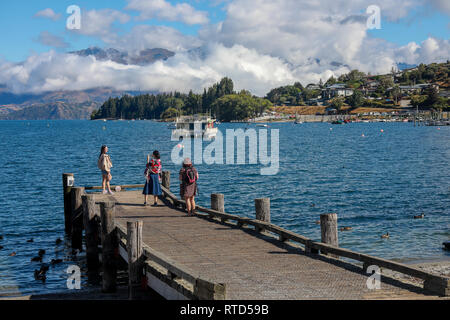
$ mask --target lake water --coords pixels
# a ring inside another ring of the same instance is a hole
[[[356,123],[334,126],[324,123],[295,125],[290,123],[271,124],[270,129],[280,129],[280,170],[277,176],[260,176],[261,165],[198,165],[200,194],[199,204],[209,206],[209,193],[225,193],[226,212],[254,218],[254,198],[271,197],[271,222],[319,241],[321,227],[315,224],[321,213],[338,212],[339,226],[352,226],[353,231],[339,233],[339,246],[382,257],[406,261],[450,259],[450,254],[442,250],[442,242],[450,239],[450,127],[415,127],[410,123]],[[170,162],[171,150],[179,143],[170,141],[170,131],[165,124],[145,121],[92,122],[87,121],[0,121],[0,233],[4,238],[0,243],[4,247],[0,252],[0,294],[22,295],[66,290],[67,267],[73,263],[85,267],[84,255],[72,256],[66,242],[56,246],[55,239],[64,237],[62,186],[62,172],[75,173],[75,185],[101,185],[101,179],[96,164],[100,146],[108,144],[113,165],[113,184],[127,184],[142,183],[146,155],[156,149],[161,151],[164,170],[172,171],[172,180],[176,182],[179,166]],[[37,254],[38,249],[45,249],[44,262],[60,257],[65,262],[50,268],[45,284],[34,279],[33,272],[40,264],[29,260]],[[219,130],[245,128],[246,124],[221,124]],[[381,239],[379,235],[390,232],[390,239]],[[424,211],[425,219],[412,219]],[[178,195],[177,185],[173,181],[172,191]]]

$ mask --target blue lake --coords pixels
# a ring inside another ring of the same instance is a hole
[[[321,213],[338,212],[339,226],[352,226],[352,231],[339,233],[339,246],[374,255],[407,262],[450,259],[450,254],[442,250],[442,242],[450,239],[450,127],[415,127],[410,123],[356,123],[335,126],[325,123],[295,125],[290,123],[270,124],[270,129],[279,129],[280,169],[276,176],[261,176],[260,170],[264,165],[198,165],[200,195],[198,203],[209,207],[209,193],[224,193],[226,212],[254,218],[254,198],[271,197],[271,222],[319,241],[321,228],[315,223]],[[179,166],[171,162],[171,152],[178,143],[170,141],[170,132],[166,124],[146,121],[0,121],[0,233],[4,238],[0,243],[4,248],[0,250],[0,294],[33,294],[66,290],[67,266],[77,264],[84,268],[84,255],[72,256],[66,242],[56,246],[55,239],[64,237],[62,186],[62,172],[75,173],[75,185],[101,185],[101,178],[96,165],[100,146],[107,143],[113,166],[113,184],[143,183],[146,155],[156,149],[161,152],[164,170],[172,171],[172,191],[178,195],[177,176]],[[38,249],[45,249],[44,262],[60,257],[65,262],[50,268],[45,284],[34,279],[33,272],[41,264],[29,261],[37,254]],[[220,130],[246,128],[246,124],[220,124]],[[379,235],[390,232],[390,239],[381,239]],[[425,219],[412,219],[424,211]]]

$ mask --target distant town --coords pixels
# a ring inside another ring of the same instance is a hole
[[[248,90],[235,91],[233,81],[228,78],[224,78],[201,94],[176,92],[133,96],[127,95],[120,98],[110,98],[97,110],[92,113],[91,119],[151,119],[167,121],[173,121],[177,116],[209,112],[220,121],[228,122],[237,121],[268,121],[297,120],[302,117],[302,121],[329,121],[322,116],[335,116],[334,119],[342,119],[369,117],[390,117],[397,116],[398,120],[404,121],[403,116],[416,115],[417,119],[434,120],[448,119],[450,109],[449,88],[450,61],[443,63],[422,64],[412,68],[401,70],[392,69],[391,73],[382,75],[372,75],[356,70],[352,71],[337,78],[332,77],[317,84],[312,83],[305,86],[298,82],[273,89],[263,98],[254,96]]]

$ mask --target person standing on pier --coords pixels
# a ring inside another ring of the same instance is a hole
[[[110,188],[110,182],[112,178],[111,172],[110,172],[112,167],[113,167],[111,160],[108,154],[108,148],[105,144],[101,148],[101,152],[98,161],[98,167],[102,172],[102,182],[103,194],[107,194],[113,195],[113,193]],[[107,192],[106,190],[106,186],[108,190]]]
[[[160,177],[162,170],[161,162],[160,158],[160,154],[158,151],[154,151],[150,162],[150,155],[147,156],[147,163],[145,173],[146,177],[146,181],[143,192],[145,196],[145,200],[144,205],[148,205],[147,204],[148,195],[154,195],[154,204],[151,206],[157,206],[158,196],[162,195],[162,190],[160,184]]]
[[[191,160],[188,158],[186,158],[183,163],[183,167],[181,169],[179,173],[179,179],[181,183],[180,186],[180,196],[185,200],[186,204],[186,208],[189,216],[194,215],[196,209],[195,198],[197,194],[197,182],[199,178],[198,172],[196,168],[192,164]]]

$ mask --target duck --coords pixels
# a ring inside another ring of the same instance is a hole
[[[31,243],[34,242],[33,238],[32,238],[28,240],[27,239],[27,243]]]
[[[417,219],[423,219],[425,216],[425,214],[423,213],[420,215],[415,216],[412,218]]]
[[[1,251],[4,247],[0,245],[0,249]]]
[[[3,240],[4,239],[3,235],[0,235],[0,240]]]
[[[36,280],[40,280],[44,282],[46,280],[46,276],[45,272],[44,272],[40,270],[34,270],[34,276]]]
[[[49,270],[49,265],[47,264],[42,264],[40,270],[40,272],[45,273]]]
[[[62,262],[64,260],[60,259],[52,259],[50,263],[52,265],[58,264]]]
[[[16,256],[16,252],[12,252],[9,256]]]
[[[38,257],[34,257],[30,260],[33,262],[42,262],[42,256],[36,256]]]
[[[57,245],[63,242],[62,241],[60,238],[57,238],[55,242],[56,244]]]
[[[45,250],[41,249],[39,249],[38,254],[38,256],[42,257],[46,252]]]
[[[382,238],[386,239],[390,237],[389,232],[388,231],[386,234],[381,235],[381,239]]]
[[[346,227],[342,227],[341,226],[340,231],[348,231],[352,230],[352,227],[347,226]]]

